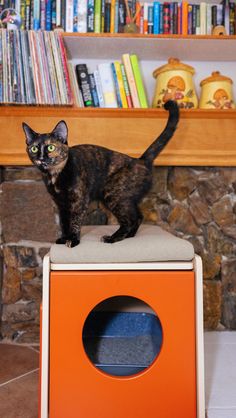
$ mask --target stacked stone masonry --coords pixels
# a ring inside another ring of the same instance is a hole
[[[145,222],[159,225],[174,234],[190,241],[194,246],[196,252],[202,256],[204,268],[204,313],[206,329],[236,329],[236,168],[155,167],[153,187],[141,205]],[[1,337],[15,340],[19,342],[37,342],[39,338],[39,311],[42,287],[42,260],[59,233],[59,225],[57,211],[43,184],[40,173],[33,167],[6,167],[1,169],[0,201],[1,267]],[[102,207],[97,204],[92,204],[86,224],[95,224],[116,223],[115,219]]]

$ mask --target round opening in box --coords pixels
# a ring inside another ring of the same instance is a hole
[[[97,368],[110,375],[117,376],[130,376],[142,372],[152,364],[159,354],[161,349],[163,338],[162,326],[159,319],[153,309],[147,304],[141,300],[130,296],[116,296],[105,300],[98,304],[89,314],[85,322],[83,329],[83,343],[85,351],[90,360]]]

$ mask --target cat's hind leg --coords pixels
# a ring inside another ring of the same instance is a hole
[[[143,217],[137,205],[132,202],[126,201],[122,201],[113,208],[112,207],[112,212],[116,217],[120,225],[119,229],[115,233],[110,236],[103,236],[102,240],[106,243],[114,243],[123,239],[135,236],[136,233],[142,221]]]

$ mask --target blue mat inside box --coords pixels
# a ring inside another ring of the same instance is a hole
[[[154,360],[161,350],[162,340],[163,337],[161,324],[158,318],[155,314],[139,312],[100,312],[92,311],[89,315],[85,323],[83,331],[83,341],[86,353],[95,366],[107,373],[119,376],[131,375],[139,372],[147,368]]]

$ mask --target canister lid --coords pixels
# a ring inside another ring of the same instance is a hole
[[[201,87],[206,84],[211,82],[226,81],[231,83],[232,85],[233,83],[233,82],[231,78],[221,75],[222,74],[218,71],[214,71],[216,72],[212,72],[211,76],[201,81],[200,85]]]
[[[172,57],[168,59],[168,63],[156,69],[153,73],[153,77],[156,78],[160,73],[168,71],[178,70],[182,70],[190,72],[192,74],[196,73],[195,72],[194,68],[192,66],[182,63],[178,58],[174,58]]]

